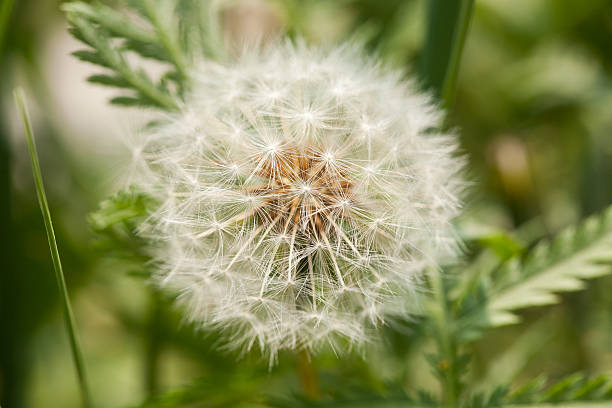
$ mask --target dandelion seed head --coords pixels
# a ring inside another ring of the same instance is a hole
[[[160,203],[140,231],[156,241],[157,285],[175,292],[189,319],[202,327],[220,327],[226,334],[228,347],[245,351],[257,346],[273,358],[279,350],[300,348],[314,350],[328,342],[336,349],[341,342],[359,344],[372,340],[373,329],[395,316],[410,315],[409,303],[419,291],[419,277],[425,268],[437,266],[456,255],[457,240],[450,222],[460,211],[463,161],[457,157],[455,135],[433,133],[442,116],[427,96],[417,92],[413,84],[363,56],[356,46],[323,51],[288,43],[245,54],[229,65],[207,62],[193,71],[194,80],[182,109],[149,133],[137,158],[146,161],[147,174],[139,183]]]

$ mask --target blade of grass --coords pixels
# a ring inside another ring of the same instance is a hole
[[[441,99],[441,105],[448,110],[452,105],[454,98],[456,81],[463,48],[472,15],[474,0],[458,0],[454,1],[440,0],[430,0],[429,5],[426,39],[422,57],[421,74],[425,86]]]
[[[456,88],[456,83],[461,57],[471,18],[473,9],[474,0],[462,0],[460,7],[457,21],[453,38],[453,43],[448,65],[443,84],[442,91],[442,100],[444,108],[451,108],[454,99]]]
[[[44,222],[57,282],[61,297],[66,326],[79,385],[81,391],[83,406],[87,408],[92,406],[86,376],[83,358],[76,331],[76,326],[70,302],[52,222],[44,188],[41,171],[30,121],[25,102],[24,92],[20,89],[16,89],[14,92],[15,101],[24,125],[37,195],[41,210]]]
[[[4,46],[4,41],[6,34],[8,30],[8,26],[12,12],[14,4],[14,0],[4,0],[0,5],[0,52],[1,54]]]

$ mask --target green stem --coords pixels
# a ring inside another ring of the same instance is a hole
[[[454,327],[448,305],[448,296],[441,273],[436,269],[431,272],[431,283],[433,292],[437,303],[433,306],[432,311],[436,325],[435,330],[438,346],[440,358],[438,364],[438,368],[443,378],[442,386],[443,390],[445,406],[449,408],[456,408],[459,402],[460,390],[457,353],[457,346],[453,339],[452,334]]]
[[[161,297],[159,293],[156,289],[151,289],[148,323],[148,332],[145,338],[145,358],[144,371],[146,391],[150,399],[157,394],[159,386],[159,360],[161,349],[160,325],[161,315]]]
[[[44,222],[57,282],[61,297],[66,326],[83,403],[83,407],[92,407],[89,390],[87,383],[84,362],[76,331],[76,326],[74,317],[71,306],[54,231],[50,212],[47,201],[42,178],[39,161],[29,117],[25,103],[25,98],[22,90],[18,89],[14,91],[15,100],[24,125],[37,195],[41,210]]]
[[[312,400],[316,400],[320,398],[319,382],[317,370],[311,358],[305,350],[301,350],[298,355],[298,372],[301,384],[305,395]]]

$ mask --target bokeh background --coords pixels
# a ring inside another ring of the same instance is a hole
[[[129,270],[134,266],[101,250],[87,223],[87,214],[96,209],[99,201],[117,189],[117,177],[125,168],[128,136],[143,120],[144,112],[107,105],[111,91],[84,82],[95,69],[69,55],[79,47],[67,32],[67,24],[59,10],[60,2],[49,0],[1,0],[0,17],[0,400],[5,408],[79,406],[79,398],[44,229],[35,195],[22,128],[17,118],[11,93],[15,85],[27,90],[48,195],[94,395],[99,407],[135,406],[150,395],[198,380],[211,406],[223,406],[223,395],[241,396],[262,388],[283,394],[299,388],[293,356],[281,356],[280,364],[269,372],[266,361],[251,354],[240,360],[215,348],[216,333],[203,337],[181,322],[180,315]],[[461,145],[468,158],[473,187],[460,225],[468,242],[467,258],[479,247],[470,238],[520,228],[523,234],[544,237],[612,204],[612,2],[608,0],[477,0],[460,70],[457,95],[447,123],[459,131]],[[612,277],[596,279],[583,291],[563,296],[562,304],[523,312],[524,325],[491,331],[485,340],[474,344],[475,357],[468,377],[484,388],[494,381],[519,381],[547,372],[553,378],[579,371],[595,374],[612,371]],[[284,34],[299,35],[314,43],[333,43],[358,36],[387,63],[417,74],[425,35],[426,0],[244,0],[223,2],[221,17],[228,44]],[[378,358],[319,356],[316,361],[324,382],[332,383],[340,378],[375,388],[389,381],[435,389],[435,382],[422,356],[412,352],[411,333],[389,333],[387,351],[372,351]]]

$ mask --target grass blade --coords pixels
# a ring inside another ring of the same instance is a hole
[[[0,5],[0,55],[3,49],[5,36],[8,30],[8,26],[11,16],[14,5],[14,0],[4,0]]]
[[[44,188],[40,167],[32,130],[25,102],[24,92],[20,89],[14,91],[17,107],[24,125],[37,195],[41,210],[44,222],[57,282],[60,293],[68,335],[84,407],[91,407],[90,397],[82,354],[76,332],[76,327],[64,276],[52,222]]]
[[[450,108],[454,99],[455,87],[461,56],[473,10],[474,0],[459,0],[450,2],[445,0],[431,0],[429,4],[428,19],[425,47],[423,51],[421,70],[421,76],[427,88],[432,90],[435,95],[439,97],[444,108]]]

